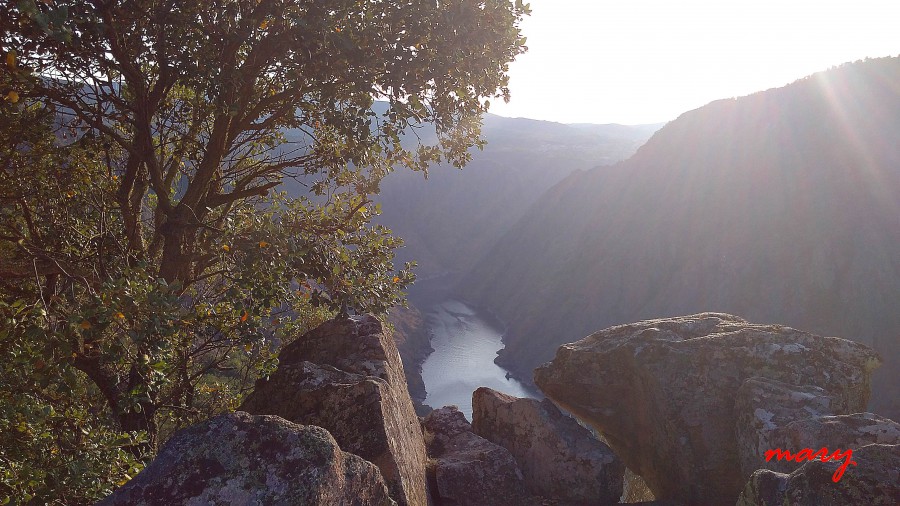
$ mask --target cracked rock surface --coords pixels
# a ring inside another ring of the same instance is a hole
[[[277,415],[296,423],[323,427],[331,433],[342,449],[360,456],[378,466],[388,485],[391,496],[400,505],[418,506],[428,504],[425,475],[426,459],[423,435],[407,387],[402,363],[394,341],[378,319],[369,314],[355,317],[330,320],[300,337],[280,352],[278,369],[266,380],[258,381],[254,390],[240,408],[251,413]]]
[[[335,506],[339,505],[386,506],[397,504],[389,497],[383,477],[377,467],[355,455],[342,451],[328,432],[320,427],[298,425],[275,416],[254,416],[241,411],[216,417],[178,432],[165,444],[156,458],[138,475],[99,504],[103,506],[149,506],[191,504],[215,506],[284,505]]]
[[[780,325],[754,324],[736,316],[720,313],[703,313],[689,316],[644,321],[604,329],[574,343],[560,346],[553,361],[535,370],[535,382],[551,400],[596,428],[628,467],[641,475],[657,498],[675,500],[690,504],[734,504],[745,485],[735,428],[737,390],[750,378],[767,378],[791,385],[807,385],[818,388],[844,413],[864,411],[869,398],[871,373],[881,363],[877,355],[865,345],[834,337],[823,337]]]
[[[853,451],[853,459],[858,465],[848,467],[836,484],[833,480],[834,474],[844,461],[809,461],[789,474],[780,473],[766,469],[757,470],[751,477],[737,502],[737,506],[780,506],[788,504],[794,506],[847,505],[891,506],[900,505],[900,444],[869,444]]]
[[[425,417],[422,423],[430,459],[429,472],[435,503],[439,505],[474,506],[520,506],[527,501],[522,473],[508,450],[473,433],[472,427],[455,405],[435,410]]]
[[[518,398],[482,386],[473,393],[473,426],[475,433],[509,450],[515,458],[523,472],[526,485],[532,494],[553,499],[578,503],[603,504],[616,503],[622,494],[625,466],[609,447],[570,417],[564,414],[548,399],[541,401],[528,398]]]

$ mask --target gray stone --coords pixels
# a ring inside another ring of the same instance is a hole
[[[836,414],[846,411],[846,407],[840,405],[822,389],[814,386],[795,386],[764,378],[751,378],[746,381],[738,391],[735,407],[736,419],[736,434],[741,463],[742,475],[747,479],[758,469],[768,469],[787,474],[803,465],[792,460],[773,458],[767,461],[765,457],[767,451],[777,449],[787,450],[795,453],[809,447],[814,453],[826,447],[830,456],[834,451],[858,448],[871,443],[900,444],[900,424],[872,413]]]
[[[432,458],[444,453],[446,448],[450,447],[450,441],[456,436],[463,433],[474,433],[471,425],[457,406],[446,406],[432,411],[422,419],[422,424],[428,457]]]
[[[535,382],[548,397],[597,429],[629,467],[642,477],[658,499],[670,499],[692,504],[733,504],[744,485],[735,430],[735,398],[740,387],[750,377],[764,377],[795,385],[810,385],[823,389],[834,402],[850,411],[863,411],[869,398],[871,372],[881,363],[877,355],[866,346],[839,338],[822,337],[783,326],[751,324],[738,317],[719,313],[705,313],[689,316],[639,322],[605,329],[577,342],[561,346],[553,361],[535,370]]]
[[[526,485],[533,494],[563,501],[598,503],[616,503],[622,494],[625,467],[608,446],[596,438],[575,420],[564,414],[549,400],[540,401],[526,398],[518,398],[481,386],[473,393],[473,426],[475,433],[509,450],[515,458],[524,475]]]
[[[344,450],[356,454],[377,465],[387,481],[391,496],[401,505],[419,506],[427,503],[425,475],[426,459],[423,435],[408,392],[402,365],[395,343],[375,317],[368,315],[329,321],[309,332],[284,348],[280,354],[278,370],[267,380],[259,380],[254,391],[245,401],[241,409],[255,414],[274,414],[297,423],[320,426],[328,430]]]
[[[422,422],[431,464],[429,470],[436,494],[435,502],[440,505],[445,504],[463,506],[519,506],[525,503],[526,497],[522,475],[513,457],[508,450],[474,434],[471,426],[460,411],[454,406],[433,410]]]
[[[242,506],[309,505],[333,506],[344,505],[394,505],[378,467],[355,455],[342,451],[328,432],[320,427],[298,425],[275,416],[254,416],[241,412],[219,416],[178,432],[167,442],[154,460],[138,475],[99,504],[103,506],[142,506],[177,505]]]
[[[742,475],[745,480],[757,469],[767,467],[764,457],[766,451],[773,448],[771,437],[772,431],[795,420],[834,414],[839,406],[833,406],[834,400],[824,389],[810,385],[791,385],[767,378],[754,377],[745,381],[737,393],[735,403],[735,429]],[[777,469],[782,472],[790,472],[793,468]]]
[[[870,444],[857,449],[852,454],[852,460],[858,464],[848,466],[836,483],[835,474],[844,464],[844,460],[826,462],[810,460],[789,474],[780,473],[766,469],[757,470],[751,477],[737,502],[737,506],[840,506],[848,505],[893,506],[900,504],[900,445]]]

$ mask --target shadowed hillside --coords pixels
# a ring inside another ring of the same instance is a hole
[[[875,378],[874,411],[900,417],[900,205],[900,58],[886,58],[844,65],[779,88],[736,99],[721,100],[685,114],[663,128],[629,160],[614,166],[574,173],[544,194],[462,283],[462,294],[496,311],[510,326],[499,362],[529,379],[533,368],[551,358],[557,346],[607,326],[651,318],[715,311],[737,314],[753,321],[778,322],[816,333],[839,336],[874,345],[886,362]]]
[[[486,253],[542,193],[575,170],[613,163],[627,158],[657,130],[660,125],[625,126],[621,125],[567,125],[543,121],[486,115],[482,134],[488,143],[483,151],[473,150],[473,159],[463,171],[447,166],[431,167],[427,181],[420,173],[401,171],[390,174],[383,183],[378,200],[382,203],[384,215],[379,220],[405,240],[406,246],[399,254],[402,260],[416,260],[419,264],[418,274],[423,277],[442,272],[467,270]]]

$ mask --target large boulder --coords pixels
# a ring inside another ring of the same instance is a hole
[[[802,462],[773,457],[766,461],[766,452],[776,449],[786,450],[795,453],[807,448],[815,452],[827,447],[829,456],[838,450],[854,449],[869,444],[900,444],[900,424],[871,413],[837,414],[848,410],[820,388],[808,385],[796,386],[764,378],[750,378],[742,385],[738,392],[735,404],[736,420],[736,432],[742,475],[747,479],[758,469],[768,469],[783,473],[790,473],[801,466]]]
[[[892,506],[900,505],[900,445],[870,444],[857,449],[852,453],[852,458],[857,464],[846,469],[838,481],[834,481],[835,474],[844,464],[843,460],[824,462],[818,460],[807,462],[789,474],[780,473],[766,469],[756,470],[746,485],[736,506],[781,506],[789,504],[793,506],[849,505]]]
[[[241,409],[251,413],[277,415],[296,423],[321,426],[329,431],[344,450],[356,454],[377,465],[387,481],[391,495],[399,504],[416,506],[427,504],[425,473],[426,459],[423,435],[407,389],[403,368],[396,346],[377,318],[367,315],[357,317],[332,320],[309,332],[284,348],[279,355],[279,368],[267,379],[258,381],[255,390],[244,402]]]
[[[241,412],[222,415],[178,432],[167,442],[154,460],[138,475],[99,504],[103,506],[145,506],[199,504],[214,506],[235,505],[310,505],[332,506],[345,505],[394,505],[378,467],[357,456],[343,451],[327,431],[319,427],[298,425],[275,416],[254,416]]]
[[[594,504],[617,503],[622,494],[625,467],[608,446],[593,436],[590,431],[562,412],[550,401],[514,397],[486,387],[480,387],[473,394],[473,428],[475,433],[509,450],[515,458],[524,475],[526,485],[533,494],[562,501],[582,502]]]
[[[744,485],[735,430],[735,399],[742,384],[751,377],[764,377],[795,385],[810,385],[820,388],[849,412],[863,411],[869,399],[871,372],[881,363],[876,354],[864,345],[833,337],[822,337],[779,325],[757,325],[728,314],[704,313],[697,315],[646,321],[608,328],[558,349],[555,359],[535,370],[535,383],[555,402],[599,430],[630,469],[641,475],[657,498],[679,500],[689,504],[733,504]]]
[[[471,425],[454,405],[433,411],[425,417],[422,423],[430,459],[429,474],[433,484],[432,488],[435,501],[437,505],[478,506],[519,506],[526,501],[522,474],[508,450],[474,434]]]

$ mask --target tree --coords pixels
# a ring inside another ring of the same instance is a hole
[[[140,447],[146,434],[122,432],[106,412],[88,380],[73,367],[71,346],[57,347],[59,334],[49,334],[48,318],[59,319],[59,311],[69,309],[60,300],[43,300],[35,290],[35,281],[26,283],[19,277],[30,270],[32,280],[43,279],[48,270],[63,269],[73,276],[81,267],[62,258],[79,251],[71,233],[86,229],[72,225],[91,216],[89,209],[81,205],[89,171],[100,166],[82,146],[59,146],[51,132],[53,116],[38,107],[16,109],[0,106],[0,237],[0,406],[0,504],[91,504],[142,468],[139,457],[126,450]],[[21,228],[38,233],[13,243]],[[7,76],[0,76],[0,86],[10,84]],[[58,296],[58,290],[44,290],[49,297]],[[19,251],[31,250],[30,258]]]
[[[507,66],[525,47],[517,26],[529,6],[500,0],[354,0],[22,1],[0,5],[0,40],[5,53],[0,164],[0,291],[9,308],[21,301],[31,316],[16,337],[38,347],[43,365],[55,371],[76,370],[87,386],[84,395],[102,397],[119,429],[145,433],[151,450],[163,432],[204,414],[204,401],[223,389],[236,396],[271,365],[278,345],[297,330],[345,309],[380,312],[402,301],[402,289],[414,279],[408,267],[395,272],[391,258],[400,241],[369,221],[377,212],[370,199],[387,173],[400,166],[422,171],[437,161],[463,166],[479,139],[480,116],[495,96],[508,99]],[[276,191],[287,179],[305,190],[292,198]],[[423,132],[436,138],[435,145],[404,141]],[[372,109],[375,98],[387,102],[383,114]]]

